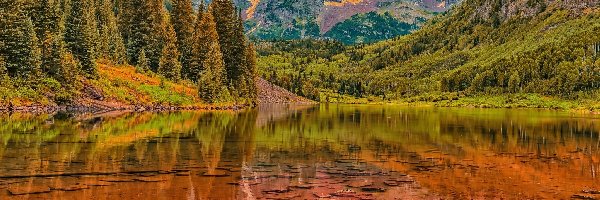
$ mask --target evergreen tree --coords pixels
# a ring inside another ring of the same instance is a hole
[[[33,2],[33,6],[30,15],[34,23],[39,40],[41,51],[41,69],[45,74],[58,80],[59,73],[61,69],[61,60],[65,50],[64,38],[65,26],[65,18],[71,13],[64,13],[65,8],[63,4],[71,2],[67,0],[41,0]]]
[[[245,77],[244,81],[246,82],[247,92],[249,93],[245,94],[246,99],[247,97],[251,103],[256,103],[258,96],[258,91],[256,85],[256,79],[258,76],[256,52],[255,46],[251,43],[247,46],[246,53],[246,62],[244,71]]]
[[[509,79],[508,84],[509,92],[514,93],[520,92],[520,87],[521,81],[519,75],[520,74],[516,71],[514,71],[511,75]]]
[[[208,37],[207,33],[210,27],[208,23],[204,23],[208,20],[203,16],[205,11],[203,2],[202,0],[198,10],[197,20],[195,25],[195,29],[193,37],[192,52],[191,58],[190,65],[187,70],[188,78],[193,81],[198,81],[198,76],[203,69],[204,71],[203,62],[206,57],[208,50],[209,45],[211,41]]]
[[[128,1],[119,0],[115,4],[117,12],[116,17],[118,21],[117,25],[120,33],[127,48],[129,48],[128,43],[130,37],[133,31],[131,30],[135,14],[141,14],[135,8],[139,8],[142,6],[144,1],[138,0],[126,0]]]
[[[217,25],[216,29],[219,35],[219,41],[227,74],[228,83],[236,85],[240,79],[240,77],[243,73],[242,65],[244,64],[245,54],[245,40],[243,32],[239,33],[239,24],[240,22],[234,5],[231,0],[214,0],[211,5],[214,18]]]
[[[177,37],[177,43],[178,49],[181,54],[180,61],[183,67],[182,72],[183,78],[190,79],[197,76],[190,72],[190,67],[192,60],[192,55],[194,27],[194,15],[191,0],[173,0],[173,7],[171,15],[171,21],[174,27]]]
[[[93,4],[90,0],[71,0],[71,11],[66,23],[66,30],[65,39],[68,48],[73,55],[79,62],[86,76],[92,78],[97,76],[97,72],[95,60],[96,41],[98,35],[94,9]]]
[[[60,0],[37,0],[32,2],[32,5],[29,14],[35,27],[36,34],[40,39],[42,41],[47,39],[43,36],[51,36],[46,33],[49,32],[56,35],[58,33],[61,19]]]
[[[168,17],[168,13],[164,7],[163,0],[148,0],[149,5],[151,13],[150,17],[151,21],[150,38],[149,36],[150,41],[148,46],[146,49],[146,53],[150,61],[150,65],[152,70],[156,71],[159,65],[160,60],[163,49],[168,32],[168,23],[171,23],[166,20]]]
[[[200,74],[198,82],[199,88],[199,96],[206,102],[213,103],[227,100],[230,96],[227,88],[224,83],[225,78],[225,74],[224,64],[219,42],[219,36],[216,30],[216,25],[211,12],[210,11],[202,15],[202,27],[206,27],[205,37],[204,38],[206,42],[206,53],[202,62],[203,69]]]
[[[7,69],[5,65],[4,57],[0,55],[0,80],[6,78],[8,76]],[[3,43],[1,41],[0,43],[0,49],[4,48],[3,47]]]
[[[98,38],[96,51],[98,60],[99,59],[109,60],[111,59],[109,46],[109,39],[108,35],[109,29],[107,26],[102,25],[99,30],[99,38]]]
[[[175,81],[179,80],[181,76],[181,69],[182,67],[179,61],[180,54],[177,48],[177,40],[176,33],[172,25],[169,25],[168,27],[163,50],[161,55],[160,62],[158,70],[158,73],[162,75],[166,78],[170,80]]]
[[[77,87],[76,82],[78,77],[81,70],[81,66],[71,53],[64,51],[61,56],[61,67],[58,75],[56,79],[61,82],[64,87],[69,90],[73,90]]]
[[[136,66],[136,70],[137,72],[146,73],[150,71],[149,60],[146,56],[145,51],[143,48],[139,54],[138,63]]]
[[[131,64],[137,65],[139,56],[141,49],[145,49],[146,56],[150,61],[150,66],[153,71],[157,70],[159,64],[159,60],[163,47],[163,43],[165,32],[164,7],[161,0],[132,0],[129,2],[124,4],[124,9],[122,14],[126,19],[122,20],[125,25],[124,38],[127,45],[127,56]]]
[[[51,32],[46,32],[45,40],[41,42],[42,66],[42,70],[51,77],[57,78],[60,74],[61,67],[62,63],[61,62],[63,54],[65,50],[64,47],[64,43],[61,38],[56,37]]]
[[[28,30],[26,34],[29,39],[29,49],[30,49],[28,57],[31,65],[27,66],[26,73],[22,74],[30,81],[39,81],[43,77],[43,73],[41,68],[42,60],[42,55],[41,50],[39,47],[39,41],[35,33],[35,29],[34,28],[33,23],[30,18],[27,18],[27,24]]]
[[[38,45],[38,41],[32,21],[25,13],[23,2],[22,0],[0,0],[0,42],[5,44],[0,49],[0,57],[4,57],[5,61],[5,65],[10,76],[14,77],[19,76],[27,76],[36,69],[39,69],[41,56]]]
[[[123,35],[127,48],[127,56],[130,64],[138,64],[139,53],[148,46],[150,42],[151,24],[151,13],[148,1],[142,0],[132,0],[130,1],[124,1],[121,7],[120,18],[121,31]]]
[[[126,64],[126,51],[124,43],[121,34],[118,29],[116,17],[114,11],[114,6],[111,0],[98,0],[98,18],[100,34],[98,52],[99,50],[99,57],[110,60],[117,64]]]

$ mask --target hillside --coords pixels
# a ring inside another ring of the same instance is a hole
[[[30,85],[30,87],[18,87],[12,88],[5,85],[0,85],[0,112],[9,110],[38,112],[53,111],[59,109],[90,111],[131,110],[140,110],[203,109],[236,109],[239,105],[234,102],[214,104],[203,103],[202,99],[198,96],[198,89],[196,84],[188,81],[175,82],[169,81],[154,73],[141,73],[136,71],[135,67],[126,65],[118,66],[98,63],[99,76],[98,80],[90,80],[79,77],[78,84],[82,87],[77,91],[71,91],[68,103],[60,100],[65,91],[49,80],[42,80],[39,85]],[[310,100],[298,96],[282,88],[271,84],[260,78],[257,82],[258,96],[258,104],[312,103]],[[35,86],[36,90],[32,90]]]
[[[113,109],[129,109],[133,106],[137,109],[199,109],[209,107],[227,108],[231,105],[253,106],[257,103],[256,72],[256,51],[244,33],[243,20],[236,15],[237,10],[231,0],[215,1],[197,11],[193,8],[191,0],[175,0],[167,6],[161,1],[135,0],[115,2],[111,0],[47,1],[21,1],[1,0],[0,5],[0,105],[9,110],[30,109],[57,109],[59,104],[65,108],[102,110]]]
[[[250,37],[263,40],[284,39],[327,38],[338,39],[345,36],[345,32],[351,32],[355,35],[364,39],[355,40],[343,39],[346,43],[351,44],[378,41],[391,38],[378,36],[380,33],[394,36],[403,35],[420,27],[427,20],[432,18],[439,13],[446,11],[459,1],[453,0],[301,0],[291,1],[269,0],[236,0],[236,4],[242,11],[242,16],[245,20],[246,28]],[[343,23],[350,24],[359,23],[360,26],[369,27],[371,22],[375,20],[380,20],[385,17],[385,21],[378,21],[381,26],[374,26],[367,29],[363,28],[359,31],[354,31],[352,27],[342,25],[335,27]],[[402,27],[402,31],[398,31],[396,24],[407,24],[406,27]],[[366,13],[371,13],[368,19],[364,19]],[[355,18],[364,18],[359,21]]]
[[[371,45],[355,47],[333,56],[314,58],[304,58],[284,53],[263,54],[259,63],[265,77],[276,75],[277,80],[292,79],[299,75],[288,71],[294,68],[303,73],[298,76],[306,76],[305,82],[322,89],[320,101],[332,93],[369,99],[369,101],[430,101],[442,106],[473,105],[524,107],[545,107],[568,108],[581,106],[598,109],[600,96],[600,34],[600,13],[597,0],[545,1],[513,1],[509,3],[487,0],[468,0],[445,15],[437,17],[420,30],[410,35],[380,42]],[[270,67],[275,60],[281,61],[278,68]]]
[[[154,73],[138,73],[133,66],[116,66],[104,64],[98,64],[99,77],[95,80],[78,77],[76,83],[78,91],[67,91],[61,87],[59,83],[49,79],[40,80],[39,83],[31,83],[26,87],[20,87],[4,84],[0,88],[1,106],[0,110],[7,110],[11,107],[16,110],[31,111],[38,111],[59,109],[59,105],[65,107],[61,109],[102,110],[125,109],[164,109],[172,107],[191,109],[193,108],[228,107],[234,103],[218,104],[213,105],[203,103],[198,96],[198,90],[194,83],[188,82],[176,83],[165,79]]]

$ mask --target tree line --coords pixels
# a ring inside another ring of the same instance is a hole
[[[254,104],[257,95],[255,83],[256,71],[256,59],[254,46],[245,38],[243,22],[239,12],[231,0],[215,0],[207,5],[203,0],[198,7],[194,8],[191,0],[173,0],[170,9],[166,8],[162,0],[0,0],[0,74],[3,78],[2,84],[16,83],[23,84],[33,84],[43,79],[53,79],[60,83],[63,89],[76,90],[82,86],[78,77],[89,79],[98,79],[98,62],[106,62],[116,65],[133,65],[141,73],[154,73],[174,82],[186,80],[198,84],[198,95],[206,102],[211,103],[236,100]]]

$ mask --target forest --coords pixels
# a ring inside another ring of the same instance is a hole
[[[343,38],[308,38],[296,40],[261,40],[257,38],[247,39],[242,13],[231,0],[215,0],[209,4],[202,1],[196,8],[191,0],[171,0],[166,4],[161,0],[0,0],[0,105],[67,104],[86,99],[129,103],[180,105],[228,103],[256,104],[257,90],[255,79],[259,76],[296,94],[321,102],[362,103],[381,103],[385,102],[416,103],[423,102],[446,106],[585,108],[600,109],[600,25],[600,12],[595,1],[578,0],[570,3],[539,0],[517,1],[506,4],[490,0],[467,0],[427,22],[425,26],[409,34],[370,44],[349,45],[361,39],[346,33]],[[354,17],[355,21],[374,21],[373,26],[390,26],[386,17],[368,13]],[[343,33],[356,25],[352,20],[334,27]],[[402,33],[414,27],[392,23]],[[518,9],[503,13],[510,5]]]
[[[246,38],[240,13],[231,0],[215,0],[207,5],[203,2],[197,7],[193,7],[192,0],[172,0],[168,7],[160,0],[0,0],[0,105],[36,103],[49,104],[65,104],[84,98],[103,100],[107,99],[131,103],[144,100],[148,103],[192,104],[198,101],[209,104],[227,102],[254,104],[256,100],[256,56],[254,47]],[[129,72],[128,68],[133,68],[136,72]],[[190,87],[197,91],[189,92]]]
[[[443,106],[532,107],[565,108],[581,107],[599,109],[600,89],[600,11],[592,2],[578,1],[571,3],[543,1],[518,1],[526,4],[517,6],[518,10],[513,13],[491,12],[486,11],[498,11],[508,6],[499,1],[479,0],[466,0],[461,4],[429,21],[423,28],[409,35],[367,45],[344,46],[335,41],[327,40],[277,41],[258,44],[259,70],[261,76],[298,94],[323,102],[368,103],[383,102],[428,102]],[[290,46],[298,47],[291,51],[286,48]]]

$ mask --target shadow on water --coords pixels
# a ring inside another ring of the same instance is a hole
[[[600,188],[597,179],[600,162],[600,121],[598,117],[551,111],[531,110],[434,108],[358,105],[323,105],[313,106],[266,106],[240,112],[108,113],[100,115],[77,115],[70,113],[51,115],[37,115],[17,114],[0,116],[0,199],[12,198],[23,199],[37,198],[72,199],[139,199],[151,196],[161,199],[304,199],[327,198],[366,199],[392,199],[399,197],[412,199],[465,198],[485,199],[494,198],[551,198],[594,197]]]

